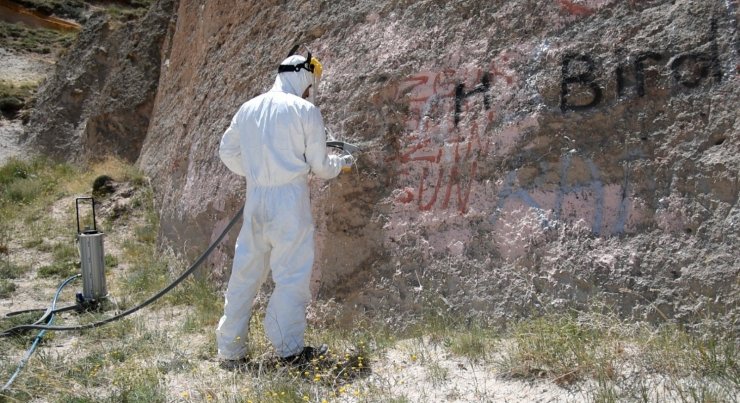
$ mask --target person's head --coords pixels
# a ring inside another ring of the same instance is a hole
[[[305,99],[309,99],[312,103],[315,102],[315,95],[322,72],[322,65],[318,60],[309,53],[308,58],[298,55],[292,55],[285,59],[280,65],[278,69],[278,80],[288,84],[294,94],[301,96]]]

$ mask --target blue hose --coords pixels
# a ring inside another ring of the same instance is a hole
[[[35,351],[42,338],[45,334],[47,330],[41,330],[37,335],[34,341],[29,349],[21,360],[15,372],[0,391],[1,392],[8,390]],[[54,318],[53,311],[56,309],[56,304],[59,296],[63,288],[69,283],[81,275],[77,274],[68,278],[60,284],[55,294],[50,307],[46,312],[52,312],[48,317],[48,321],[47,324],[52,324]]]

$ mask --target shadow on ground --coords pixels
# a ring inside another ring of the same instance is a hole
[[[234,362],[221,362],[220,368],[229,371],[248,374],[256,378],[270,374],[281,373],[293,377],[303,379],[310,382],[320,383],[331,387],[347,384],[366,377],[372,373],[370,363],[364,353],[355,353],[338,356],[330,354],[325,357],[318,358],[306,363],[288,364],[281,361],[276,357],[247,359]]]

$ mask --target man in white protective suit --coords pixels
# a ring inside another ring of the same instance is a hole
[[[292,55],[283,61],[271,90],[244,103],[233,118],[220,143],[219,154],[223,162],[231,171],[246,178],[246,198],[243,222],[236,244],[231,276],[226,290],[224,311],[217,328],[218,356],[225,363],[245,362],[248,349],[247,340],[253,300],[270,270],[275,286],[266,309],[264,324],[266,334],[281,360],[288,363],[307,362],[326,353],[326,345],[317,348],[305,346],[306,308],[311,298],[309,284],[314,256],[314,225],[310,208],[308,178],[309,171],[322,179],[332,179],[352,163],[349,157],[327,154],[325,129],[319,109],[305,98],[313,99],[322,68],[318,60],[309,56]]]

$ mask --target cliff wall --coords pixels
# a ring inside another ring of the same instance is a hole
[[[33,148],[55,158],[81,163],[113,155],[132,162],[138,158],[148,129],[159,77],[163,43],[172,14],[173,0],[163,0],[154,4],[147,14],[137,21],[122,23],[112,19],[103,12],[94,13],[89,19],[75,44],[59,59],[55,73],[40,87],[38,98],[25,134],[25,140]]]
[[[716,317],[737,328],[740,283],[738,177],[740,169],[738,1],[734,0],[650,0],[374,1],[248,1],[242,2],[179,0],[162,46],[161,73],[138,163],[151,175],[161,210],[162,241],[194,256],[215,238],[243,202],[245,184],[222,165],[216,153],[220,137],[240,104],[270,87],[278,65],[295,43],[308,47],[326,66],[318,101],[329,129],[339,138],[362,145],[356,172],[329,182],[312,179],[312,197],[319,249],[313,287],[318,299],[336,301],[341,321],[361,312],[399,322],[430,307],[496,323],[543,309],[584,308],[598,302],[614,306],[626,317],[656,321],[671,317],[689,323]],[[218,282],[227,279],[235,231],[205,269]]]

